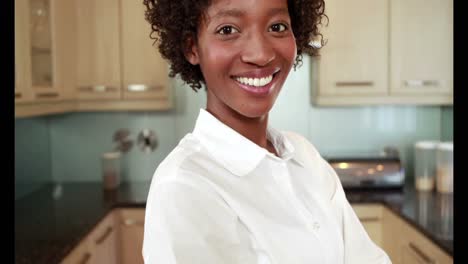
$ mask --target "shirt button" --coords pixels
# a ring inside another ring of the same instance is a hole
[[[320,224],[318,222],[314,222],[310,224],[309,225],[309,229],[313,230],[314,231],[318,231],[320,228]]]

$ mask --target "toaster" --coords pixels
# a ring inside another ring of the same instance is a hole
[[[343,187],[348,189],[357,188],[402,188],[405,180],[405,172],[400,159],[398,156],[376,156],[372,157],[339,157],[325,158],[336,172],[341,182]]]

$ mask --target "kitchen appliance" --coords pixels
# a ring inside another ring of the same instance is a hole
[[[343,188],[347,189],[360,188],[368,189],[371,188],[403,188],[405,177],[405,172],[400,159],[398,155],[356,155],[352,156],[348,155],[347,156],[333,157],[327,157],[325,158],[336,172],[342,184]]]

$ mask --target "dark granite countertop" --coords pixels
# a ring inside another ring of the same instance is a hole
[[[101,219],[114,208],[123,207],[145,207],[150,184],[146,182],[136,183],[122,183],[116,191],[103,191],[101,182],[92,182],[90,183],[77,183],[49,184],[34,192],[15,201],[15,263],[25,263],[46,264],[59,263],[84,238]],[[442,195],[435,192],[425,193],[419,193],[415,191],[413,186],[409,185],[400,190],[360,191],[345,190],[350,203],[381,203],[404,219],[449,254],[453,256],[453,195]]]

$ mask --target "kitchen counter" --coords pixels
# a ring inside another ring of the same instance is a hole
[[[47,264],[58,263],[84,238],[101,219],[114,208],[125,207],[136,207],[145,208],[150,183],[122,183],[116,191],[103,191],[101,182],[79,183],[49,184],[34,192],[15,201],[15,263],[24,263]],[[453,256],[453,195],[442,195],[435,192],[425,193],[419,193],[415,191],[413,186],[409,184],[403,190],[360,191],[345,190],[350,203],[381,203],[404,219],[449,254]]]

